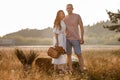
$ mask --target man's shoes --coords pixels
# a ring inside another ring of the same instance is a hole
[[[84,68],[79,70],[79,73],[83,74],[81,73],[86,73],[87,72],[87,68],[85,66]]]

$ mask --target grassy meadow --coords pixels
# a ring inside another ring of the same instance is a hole
[[[81,74],[77,72],[77,66],[73,66],[75,67],[74,73],[71,75],[72,74],[67,74],[63,75],[53,74],[53,65],[51,65],[51,59],[48,55],[47,57],[47,51],[48,47],[0,47],[0,80],[120,80],[120,46],[114,47],[108,47],[110,46],[105,47],[99,46],[101,47],[91,46],[85,46],[87,47],[82,47],[82,49],[84,60],[85,66],[87,69],[87,71],[86,72]],[[21,50],[27,55],[32,49],[38,55],[34,61],[32,65],[32,67],[29,71],[25,71],[23,68],[23,66],[16,56],[15,54],[15,50],[16,48]],[[35,63],[38,58],[44,59],[39,62],[40,63],[42,64],[38,66]],[[75,56],[74,53],[73,56]]]

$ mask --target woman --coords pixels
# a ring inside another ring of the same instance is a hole
[[[64,10],[59,10],[57,13],[54,23],[54,28],[53,29],[54,35],[54,39],[53,40],[54,46],[62,46],[65,50],[66,52],[66,35],[65,37],[66,26],[63,20],[65,16],[64,12],[62,11]],[[55,72],[58,68],[59,72],[65,72],[66,70],[67,61],[66,58],[66,54],[62,54],[61,56],[60,54],[60,57],[56,59],[54,59],[53,57],[52,62],[54,65],[54,70]]]

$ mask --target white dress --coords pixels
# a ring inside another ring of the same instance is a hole
[[[66,26],[64,22],[65,21],[61,21],[61,28],[62,26],[61,30],[60,30],[56,28],[53,29],[53,32],[58,34],[58,41],[59,45],[57,46],[62,46],[65,50],[66,52],[66,38],[65,34]],[[66,58],[66,54],[62,55],[60,55],[60,57],[56,59],[53,58],[52,60],[52,64],[66,64],[67,62]],[[53,45],[55,45],[56,41],[55,36],[53,39]]]

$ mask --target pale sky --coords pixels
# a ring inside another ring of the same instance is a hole
[[[97,22],[101,21],[105,21],[109,19],[107,14],[105,10],[106,9],[110,11],[117,12],[118,9],[120,9],[120,0],[0,0],[0,36],[2,36],[9,33],[15,32],[19,30],[28,28],[33,29],[43,29],[48,27],[52,27],[53,25],[56,14],[57,11],[61,9],[64,10],[65,14],[67,14],[66,9],[66,4],[71,3],[72,3],[74,8],[73,12],[76,13],[80,14],[81,17],[83,21],[83,24],[86,25],[90,24],[91,25]]]

